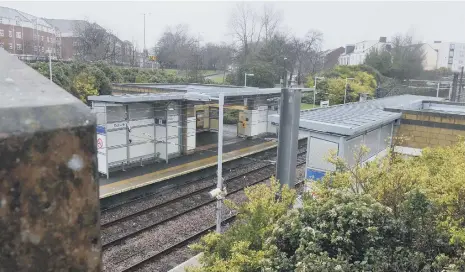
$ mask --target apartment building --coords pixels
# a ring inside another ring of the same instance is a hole
[[[434,41],[432,47],[437,50],[437,68],[448,68],[455,72],[460,71],[465,64],[465,43],[451,42]]]
[[[83,37],[78,34],[79,30],[84,30],[88,27],[94,27],[103,31],[107,32],[107,39],[105,42],[108,46],[109,57],[105,60],[115,64],[126,65],[130,65],[133,58],[131,57],[134,52],[132,43],[128,41],[123,41],[116,36],[108,32],[102,27],[97,24],[91,24],[86,21],[80,20],[54,19],[46,19],[44,20],[61,32],[61,38],[59,42],[61,47],[61,56],[63,60],[86,59],[85,55],[80,57],[78,47]]]
[[[0,46],[10,53],[16,55],[22,59],[33,59],[47,56],[49,51],[54,58],[59,57],[60,53],[60,49],[57,45],[57,38],[61,35],[56,29],[41,18],[13,9],[4,7],[0,7]]]
[[[53,19],[40,18],[15,9],[4,7],[0,7],[0,47],[24,60],[46,59],[50,53],[53,59],[59,59],[67,61],[79,58],[78,54],[79,38],[75,31],[80,27],[84,27],[88,22],[81,20]],[[131,42],[121,40],[116,36],[106,31],[101,25],[93,24],[108,34],[108,51],[111,51],[110,57],[105,61],[120,65],[135,65],[135,52],[134,47]]]

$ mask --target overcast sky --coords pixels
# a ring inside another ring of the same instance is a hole
[[[328,49],[364,40],[375,40],[382,36],[390,37],[397,33],[413,32],[416,40],[430,42],[437,40],[459,42],[465,42],[465,2],[272,2],[273,7],[282,13],[282,22],[284,29],[296,35],[302,36],[310,29],[317,29],[324,33],[324,48]],[[178,1],[162,2],[48,2],[39,1],[29,2],[16,2],[0,1],[0,5],[13,8],[41,17],[61,19],[88,19],[110,29],[122,39],[136,42],[139,48],[143,47],[143,13],[150,13],[146,18],[146,43],[148,48],[152,47],[167,25],[187,24],[192,34],[201,36],[203,42],[231,42],[232,38],[228,27],[228,23],[231,12],[237,2],[182,2]],[[259,11],[264,2],[248,2]]]

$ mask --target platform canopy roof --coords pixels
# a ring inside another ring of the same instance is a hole
[[[131,94],[117,95],[88,96],[89,101],[95,101],[119,103],[125,103],[146,102],[172,100],[205,101],[217,100],[220,94],[223,94],[225,98],[232,97],[230,98],[237,97],[278,95],[279,96],[281,92],[281,88],[262,88],[219,85],[185,84],[115,84],[112,86],[120,92],[127,92]],[[301,88],[302,91],[312,91],[312,88]]]
[[[134,94],[112,95],[88,96],[89,101],[103,102],[116,103],[140,103],[144,102],[167,101],[185,100],[194,101],[210,101],[210,99],[202,95],[194,94],[189,94],[178,92],[173,92],[169,93],[148,93]]]
[[[436,98],[410,95],[402,95],[379,99],[333,106],[331,107],[301,111],[299,124],[300,128],[307,130],[331,134],[335,134],[349,136],[358,134],[371,129],[391,122],[401,117],[401,112],[387,111],[383,109],[389,108],[408,109],[421,107],[423,100],[436,100]],[[279,124],[279,115],[270,115],[270,121]]]

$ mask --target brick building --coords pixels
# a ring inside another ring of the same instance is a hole
[[[421,149],[426,147],[443,146],[450,146],[458,141],[460,136],[465,137],[465,104],[452,102],[440,101],[432,101],[424,100],[416,108],[402,109],[387,109],[389,110],[402,112],[402,117],[397,132],[399,139],[399,145],[405,147],[412,149]]]
[[[61,59],[66,60],[73,60],[75,53],[74,47],[76,44],[75,30],[76,26],[81,23],[85,23],[85,21],[79,20],[75,20],[53,19],[44,19],[47,23],[54,27],[56,30],[60,32],[60,39],[57,39],[61,49]]]
[[[22,59],[31,59],[44,58],[48,53],[50,51],[54,58],[60,57],[60,49],[57,43],[57,37],[60,37],[60,33],[43,19],[14,9],[4,7],[0,7],[0,46],[10,53],[16,55]]]
[[[86,27],[90,25],[95,26],[105,32],[107,38],[106,43],[108,47],[106,50],[110,51],[109,57],[103,60],[113,64],[136,66],[138,61],[138,55],[132,43],[128,41],[123,41],[97,24],[91,24],[82,20],[52,19],[41,18],[13,9],[4,7],[0,7],[0,47],[24,60],[29,60],[46,59],[50,50],[53,59],[58,59],[67,61],[77,59],[87,60],[86,56],[79,56],[79,51],[77,47],[81,39],[77,33],[77,29]]]
[[[84,31],[86,28],[93,27],[100,29],[106,33],[107,40],[104,42],[108,45],[109,57],[105,61],[115,64],[124,65],[130,65],[134,59],[131,55],[135,55],[133,44],[128,41],[123,41],[97,24],[91,24],[86,21],[80,20],[54,19],[45,19],[45,21],[57,29],[61,34],[61,39],[57,42],[60,44],[61,52],[61,58],[64,60],[68,60],[79,59],[86,60],[86,56],[81,56],[78,48],[80,41],[83,37],[78,34],[79,30]]]

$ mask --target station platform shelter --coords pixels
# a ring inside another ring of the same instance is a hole
[[[299,135],[308,137],[307,144],[306,175],[307,179],[319,180],[327,173],[336,170],[335,165],[327,161],[328,156],[333,152],[339,157],[345,160],[350,168],[357,163],[365,163],[387,154],[389,149],[395,145],[393,138],[400,136],[399,131],[404,131],[413,122],[405,119],[405,112],[410,112],[414,109],[419,109],[426,105],[440,105],[436,108],[444,108],[445,104],[438,102],[445,99],[440,98],[410,95],[401,95],[366,101],[301,111],[299,126]],[[279,115],[275,114],[268,117],[273,126],[279,126]],[[356,157],[362,145],[368,147],[368,153],[361,158]],[[425,125],[424,121],[420,121],[421,125]]]
[[[244,87],[190,84],[186,85],[152,84],[117,84],[112,87],[112,95],[89,96],[88,100],[92,102],[92,109],[97,117],[97,139],[99,172],[109,178],[111,172],[125,169],[134,166],[147,164],[151,162],[168,162],[172,159],[181,156],[191,154],[197,151],[215,147],[217,142],[218,121],[218,100],[221,94],[224,98],[224,109],[238,110],[237,123],[225,127],[225,136],[224,141],[231,143],[244,139],[253,138],[268,133],[276,133],[276,128],[272,126],[268,119],[269,114],[277,113],[277,100],[280,96],[281,89],[277,88],[263,89],[248,87]]]

